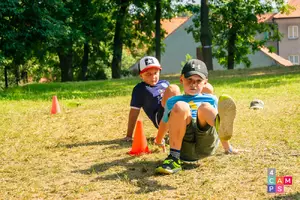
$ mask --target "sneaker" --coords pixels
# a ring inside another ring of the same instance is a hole
[[[216,129],[218,133],[220,139],[224,141],[224,140],[227,141],[232,137],[233,131],[233,125],[236,114],[236,105],[234,101],[230,96],[226,95],[223,95],[219,97],[218,108],[218,114],[216,118]]]
[[[156,169],[156,173],[165,174],[173,174],[177,172],[182,170],[181,163],[180,159],[178,159],[174,157],[171,155],[170,155],[164,160],[162,165],[157,167]]]
[[[181,161],[184,165],[184,163],[191,164],[198,163],[199,159],[195,160],[191,160],[183,158],[180,158]]]
[[[225,150],[225,154],[237,154],[240,152],[236,149],[235,149],[230,145],[228,150]]]

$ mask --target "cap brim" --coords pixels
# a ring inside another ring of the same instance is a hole
[[[250,109],[263,109],[263,106],[255,105],[253,106],[251,106]]]
[[[191,72],[186,72],[184,75],[185,78],[187,78],[193,75],[199,75],[202,79],[206,79],[207,78],[205,74],[195,71],[189,71]]]
[[[162,70],[162,68],[158,66],[148,66],[141,71],[139,72],[142,73],[152,68],[156,68],[157,69]]]

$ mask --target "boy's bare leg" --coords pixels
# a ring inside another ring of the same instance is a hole
[[[199,124],[201,127],[205,127],[208,123],[210,126],[214,126],[215,124],[215,119],[218,113],[216,109],[208,103],[202,103],[198,109],[198,111],[197,115]]]
[[[165,107],[166,102],[170,97],[180,95],[180,90],[179,86],[175,84],[171,84],[165,91],[161,102],[162,107]],[[168,132],[168,123],[165,123],[161,120],[159,123],[159,127],[158,132],[156,136],[155,143],[161,145],[167,132]],[[162,146],[165,153],[165,145],[164,145]],[[164,143],[163,141],[163,145]],[[157,143],[158,142],[160,143]]]
[[[240,152],[236,149],[235,149],[231,146],[229,141],[221,141],[221,143],[223,147],[223,149],[224,149],[226,154],[237,154]]]
[[[191,114],[189,105],[185,102],[181,101],[178,101],[174,106],[171,112],[168,123],[169,127],[170,143],[170,152],[169,156],[165,159],[162,165],[157,167],[156,170],[157,173],[166,174],[172,174],[182,170],[180,158],[180,153],[182,142],[184,136],[186,131],[186,127],[191,121]]]
[[[180,150],[181,148],[183,138],[185,134],[186,128],[186,127],[191,121],[191,116],[190,109],[189,105],[185,102],[179,101],[174,106],[171,112],[169,120],[169,130],[170,144],[170,148]]]
[[[170,97],[180,95],[181,93],[180,94],[180,89],[178,85],[174,84],[170,84],[172,85],[168,85],[170,86],[165,90],[161,103],[162,106],[165,107],[166,102]]]

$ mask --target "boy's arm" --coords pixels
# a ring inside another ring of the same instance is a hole
[[[132,138],[133,133],[135,126],[136,123],[140,112],[140,109],[137,109],[131,108],[129,113],[128,124],[127,133],[126,137]]]
[[[168,125],[165,121],[164,123],[163,120],[161,120],[159,126],[157,135],[154,141],[155,143],[156,144],[162,147],[163,148],[163,152],[165,152],[165,144],[164,137],[168,130]]]
[[[165,108],[163,116],[159,124],[158,132],[156,137],[154,141],[155,143],[156,144],[162,147],[164,152],[165,152],[165,144],[164,137],[166,134],[169,128],[168,126],[169,110],[169,109],[168,105],[169,99],[166,104],[164,110]]]
[[[155,140],[157,144],[161,144],[166,133],[167,133],[168,129],[168,124],[164,122],[162,121],[164,120],[161,120],[159,126],[158,132]]]

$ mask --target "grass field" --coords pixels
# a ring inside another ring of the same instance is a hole
[[[300,67],[281,68],[277,67],[268,68],[210,72],[209,80],[215,88],[216,95],[229,94],[235,98],[238,110],[232,143],[236,148],[248,151],[237,155],[224,155],[221,146],[215,155],[204,159],[194,164],[186,164],[182,172],[169,176],[159,176],[154,173],[155,168],[168,155],[162,152],[152,143],[156,130],[142,112],[143,124],[149,147],[154,153],[137,157],[128,155],[132,145],[121,140],[125,136],[131,91],[134,85],[139,82],[139,78],[89,82],[67,83],[31,84],[0,92],[0,199],[192,199],[211,199],[215,200],[246,199],[258,200],[263,199],[300,199]],[[292,186],[285,186],[283,195],[267,193],[267,168],[276,168],[277,176],[293,176]],[[52,95],[57,95],[62,110],[62,114],[50,115]],[[249,104],[255,97],[264,101],[266,107],[262,110],[249,110]],[[174,83],[178,83],[178,75],[163,77]]]

